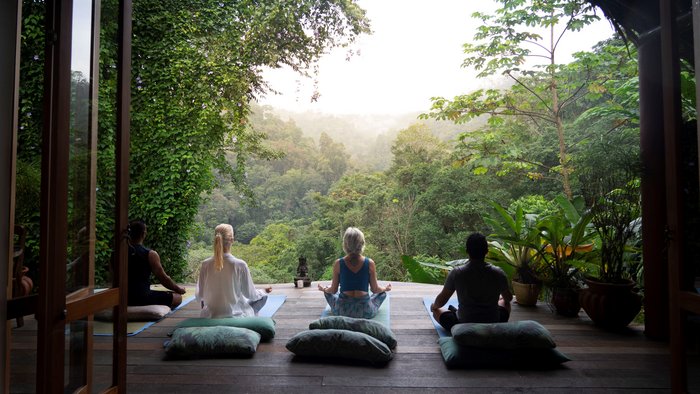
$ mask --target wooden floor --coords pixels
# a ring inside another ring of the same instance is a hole
[[[551,331],[560,350],[573,359],[561,368],[553,371],[509,370],[449,370],[445,368],[437,343],[437,336],[422,302],[422,296],[435,296],[441,286],[407,283],[393,283],[391,294],[391,328],[399,339],[395,358],[384,368],[297,361],[285,347],[287,340],[320,316],[325,304],[324,298],[313,283],[311,288],[296,289],[290,284],[273,285],[274,294],[287,294],[287,300],[274,316],[277,324],[277,335],[271,343],[261,343],[256,354],[251,359],[207,359],[180,361],[164,361],[163,343],[177,322],[199,314],[198,305],[193,301],[170,317],[128,339],[128,392],[132,393],[307,392],[383,392],[522,392],[545,393],[580,392],[670,392],[667,344],[646,340],[641,326],[632,326],[626,333],[610,333],[595,328],[582,310],[577,318],[565,318],[552,314],[547,304],[527,308],[514,305],[511,320],[536,319]],[[11,392],[31,392],[31,341],[31,321],[26,327],[16,331],[13,342]],[[109,374],[111,337],[95,337],[95,356],[96,388],[105,387]],[[700,392],[700,364],[694,355],[688,373],[692,392]]]

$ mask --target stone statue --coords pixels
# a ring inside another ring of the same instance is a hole
[[[304,287],[310,287],[311,283],[311,280],[308,275],[308,267],[306,258],[303,256],[299,256],[299,263],[297,269],[297,275],[294,279],[294,283],[295,287],[299,287],[299,281],[302,281]]]

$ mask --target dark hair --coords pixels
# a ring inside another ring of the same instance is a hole
[[[470,257],[471,258],[479,259],[483,259],[486,255],[488,250],[488,244],[484,235],[480,233],[472,233],[468,238],[466,242],[466,250]]]
[[[146,223],[142,220],[134,220],[129,223],[128,230],[129,240],[136,240],[141,239],[145,235],[146,229]]]

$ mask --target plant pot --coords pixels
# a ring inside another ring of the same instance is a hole
[[[586,277],[585,282],[589,287],[580,291],[580,302],[584,310],[595,324],[602,327],[612,329],[617,329],[625,327],[634,319],[641,309],[641,296],[633,291],[634,287],[636,283],[630,279],[622,283],[608,283],[600,282]]]
[[[541,291],[541,284],[527,284],[518,282],[513,280],[512,283],[513,290],[516,300],[519,305],[526,306],[532,306],[536,305],[539,295]]]
[[[552,288],[551,302],[557,314],[568,317],[577,317],[581,307],[579,301],[578,289],[568,288]]]

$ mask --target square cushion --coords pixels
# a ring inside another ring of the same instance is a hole
[[[374,364],[385,364],[393,358],[393,354],[386,344],[375,338],[364,333],[346,330],[332,329],[314,329],[300,332],[292,337],[286,344],[287,349],[299,356],[344,359],[364,361]]]
[[[443,337],[438,340],[444,361],[448,368],[462,368],[466,369],[487,368],[543,369],[554,368],[565,362],[570,361],[568,357],[555,348],[510,349],[484,348],[459,345],[453,337]]]
[[[261,337],[257,332],[244,328],[220,326],[213,327],[195,327],[179,328],[174,331],[172,339],[165,344],[165,350],[167,357],[172,359],[214,356],[221,357],[250,356],[255,353]]]
[[[273,319],[269,317],[262,317],[257,316],[253,317],[242,317],[220,318],[190,318],[177,323],[176,328],[195,327],[205,327],[222,326],[246,328],[254,331],[260,334],[262,341],[268,341],[275,337],[275,323]]]
[[[341,316],[329,316],[310,322],[309,329],[341,329],[365,333],[383,342],[391,349],[395,348],[397,344],[396,338],[393,332],[386,326],[378,322],[371,320]]]
[[[171,312],[171,308],[164,305],[147,305],[143,306],[127,306],[127,321],[156,321],[161,319]],[[95,314],[95,319],[99,321],[113,321],[113,309],[109,308],[101,311]]]
[[[536,321],[528,320],[522,321],[503,323],[464,323],[453,326],[451,332],[454,339],[459,345],[493,349],[527,349],[554,348],[556,345],[549,331],[543,326]]]

